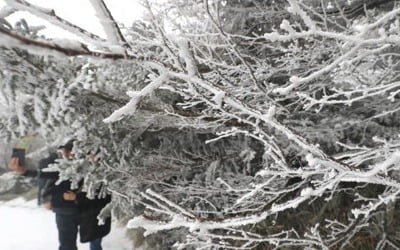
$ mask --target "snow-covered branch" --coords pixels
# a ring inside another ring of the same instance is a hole
[[[143,98],[149,95],[157,89],[168,80],[170,76],[169,75],[168,73],[162,73],[159,77],[155,79],[149,84],[139,92],[131,91],[127,92],[127,93],[131,99],[126,105],[113,112],[110,116],[103,120],[105,123],[109,123],[117,121],[124,118],[126,116],[128,116],[134,114]]]
[[[4,18],[16,12],[16,9],[13,8],[9,6],[4,6],[0,11],[0,18]]]
[[[106,41],[100,37],[80,27],[75,25],[68,21],[56,15],[55,11],[50,9],[46,9],[32,4],[24,0],[6,0],[6,3],[11,7],[17,10],[26,11],[53,24],[54,25],[59,27],[83,39],[84,41],[96,46],[103,47],[107,46]]]
[[[94,9],[95,9],[96,15],[102,25],[107,36],[107,40],[113,45],[118,45],[123,47],[128,45],[126,40],[122,34],[122,33],[118,25],[112,15],[110,11],[106,5],[103,0],[90,0],[91,3]]]
[[[136,56],[120,54],[106,53],[91,51],[83,44],[77,41],[71,40],[47,41],[49,40],[34,40],[20,35],[4,28],[0,27],[0,42],[3,46],[13,48],[11,47],[16,47],[23,48],[28,50],[32,53],[41,55],[46,54],[64,57],[67,56],[85,56],[98,58],[105,59],[131,59],[135,60],[138,58]]]

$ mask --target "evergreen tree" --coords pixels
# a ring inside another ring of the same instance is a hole
[[[251,248],[328,249],[382,249],[400,245],[395,235],[398,230],[397,213],[399,141],[398,82],[398,7],[387,1],[320,3],[316,1],[217,1],[173,0],[161,4],[145,2],[151,20],[137,22],[122,33],[109,12],[104,11],[104,1],[92,1],[98,15],[106,21],[107,41],[69,25],[70,29],[96,47],[96,51],[82,43],[66,44],[55,41],[42,42],[30,33],[19,33],[4,24],[0,31],[3,35],[20,43],[14,45],[4,40],[1,61],[10,71],[3,72],[4,84],[4,130],[19,135],[31,129],[56,136],[53,128],[68,128],[65,133],[76,138],[75,148],[77,159],[72,162],[65,161],[54,167],[61,171],[61,177],[77,181],[85,177],[85,188],[92,197],[101,184],[103,191],[114,193],[112,208],[131,219],[127,226],[131,228],[144,228],[146,235],[156,234],[160,247],[223,249]],[[86,158],[87,152],[97,152],[95,166]],[[41,50],[39,56],[31,54],[38,46]],[[11,67],[10,58],[19,58],[13,63],[19,67]],[[82,58],[64,59],[79,55],[86,56],[87,60]],[[44,102],[37,101],[39,95]]]

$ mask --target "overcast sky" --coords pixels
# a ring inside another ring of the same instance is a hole
[[[95,15],[89,0],[27,0],[27,2],[46,8],[54,9],[57,15],[87,30],[100,36],[105,37],[105,34]],[[135,20],[141,18],[141,14],[143,11],[143,7],[139,4],[139,0],[105,0],[106,3],[116,20],[128,26]],[[18,12],[7,19],[13,23],[21,18],[27,19],[30,25],[38,25],[42,24],[48,27],[52,25],[47,22],[33,16],[25,12]],[[57,28],[52,27],[43,33],[48,37],[65,37],[67,32]],[[5,6],[4,0],[0,0],[0,8]]]

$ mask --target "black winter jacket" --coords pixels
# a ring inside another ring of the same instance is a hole
[[[111,216],[105,219],[104,224],[98,226],[98,221],[97,217],[102,209],[112,200],[110,195],[104,198],[88,199],[85,192],[80,192],[77,196],[77,203],[79,208],[80,214],[80,240],[82,243],[91,241],[106,236],[110,232],[111,228]]]
[[[50,156],[39,161],[39,170],[27,170],[24,175],[28,177],[38,177],[39,185],[41,181],[45,184],[41,192],[40,196],[43,201],[45,201],[51,198],[51,205],[54,212],[62,214],[79,214],[80,222],[80,238],[81,242],[88,242],[105,236],[111,231],[111,217],[109,217],[105,220],[103,225],[98,225],[98,221],[97,217],[102,209],[112,200],[110,195],[104,198],[88,199],[85,192],[81,192],[77,190],[71,190],[70,187],[71,181],[64,181],[58,185],[54,185],[59,176],[59,172],[44,172],[43,169],[48,167],[48,165],[54,163],[58,157],[56,153],[50,154]],[[76,201],[67,201],[63,199],[63,194],[68,191],[75,191],[77,194]]]
[[[44,190],[40,190],[39,199],[41,204],[42,203],[50,198],[52,208],[55,213],[71,214],[79,212],[76,202],[64,200],[63,195],[65,192],[72,191],[70,187],[71,181],[64,181],[57,185],[55,184],[59,177],[59,172],[44,172],[43,169],[47,168],[49,164],[55,163],[55,161],[58,157],[56,153],[52,153],[48,157],[43,159],[39,161],[39,170],[27,170],[24,175],[28,177],[38,177],[39,186],[44,183]]]

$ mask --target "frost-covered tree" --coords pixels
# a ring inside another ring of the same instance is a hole
[[[69,86],[74,79],[75,70],[73,60],[66,58],[63,60],[49,56],[40,56],[32,54],[18,48],[12,48],[2,47],[0,51],[0,62],[1,66],[0,75],[1,79],[0,84],[0,103],[2,111],[0,117],[2,127],[1,134],[9,139],[19,137],[33,133],[39,133],[46,136],[56,132],[61,132],[56,128],[60,128],[65,124],[70,123],[71,115],[74,111],[70,90]],[[37,34],[40,27],[29,27],[24,19],[22,20],[13,27],[6,22],[3,22],[3,28],[10,28],[17,34],[25,36],[31,39],[40,39]]]
[[[145,236],[156,237],[160,247],[215,249],[283,248],[290,249],[375,249],[398,248],[400,243],[396,233],[399,229],[397,196],[400,191],[399,178],[399,128],[398,38],[400,9],[391,1],[220,1],[171,0],[161,3],[144,1],[149,19],[136,22],[130,28],[120,29],[102,0],[91,0],[108,36],[103,39],[58,17],[54,11],[46,10],[22,0],[7,0],[8,8],[1,12],[3,16],[17,10],[29,11],[79,36],[83,42],[59,41],[41,39],[4,25],[0,27],[1,43],[7,53],[23,53],[19,65],[27,65],[25,58],[34,58],[33,66],[45,60],[43,69],[64,69],[61,75],[43,74],[50,86],[47,91],[58,93],[57,98],[49,99],[43,110],[55,109],[45,114],[54,114],[61,126],[71,128],[67,135],[77,138],[75,150],[78,160],[60,163],[61,177],[76,180],[84,176],[89,196],[101,184],[114,195],[112,209],[130,218],[128,228],[143,228]],[[34,115],[37,109],[34,105],[31,112],[19,112],[18,121],[38,120],[34,128],[45,134],[52,130]],[[17,84],[14,92],[10,91],[3,98],[19,99],[18,93],[30,97],[23,87]],[[23,82],[27,77],[23,70],[16,72],[7,86]],[[98,164],[94,167],[84,158],[89,151],[97,151]],[[77,64],[62,66],[67,58]],[[34,84],[31,91],[45,91]],[[7,128],[15,133],[18,127],[14,125]],[[22,98],[23,103],[31,103],[29,98]],[[4,107],[14,108],[7,102]]]

